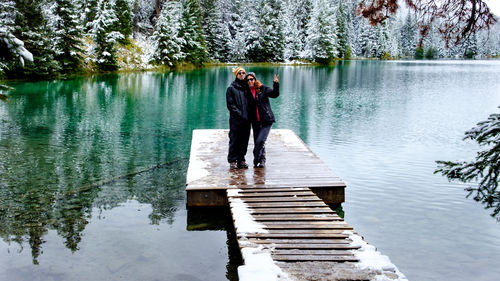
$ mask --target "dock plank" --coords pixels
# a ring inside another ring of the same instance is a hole
[[[260,239],[256,238],[254,239],[248,239],[249,242],[261,244],[271,244],[282,245],[299,246],[302,244],[311,245],[326,245],[324,246],[333,245],[349,245],[353,242],[348,239],[339,238],[307,239],[290,239],[268,238]]]
[[[285,261],[289,262],[296,261],[294,262],[307,261],[324,261],[345,262],[356,262],[360,260],[356,258],[351,256],[340,256],[328,255],[324,256],[318,255],[272,255],[273,259],[277,261]]]

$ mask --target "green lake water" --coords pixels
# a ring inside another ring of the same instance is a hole
[[[241,263],[228,211],[187,210],[185,206],[185,183],[192,129],[228,128],[228,113],[225,102],[225,89],[234,78],[230,66],[172,73],[136,73],[75,78],[68,80],[8,83],[13,89],[7,102],[0,101],[0,280],[237,280],[237,266]],[[464,132],[500,108],[500,61],[401,61],[397,62],[351,61],[332,67],[249,67],[264,84],[271,85],[274,72],[280,75],[280,97],[271,103],[278,121],[273,127],[292,129],[347,185],[344,207],[346,221],[390,259],[411,280],[497,280],[500,275],[500,225],[481,204],[465,197],[464,184],[449,183],[443,176],[432,174],[436,167],[435,160],[470,160],[478,148],[474,143],[462,140]]]

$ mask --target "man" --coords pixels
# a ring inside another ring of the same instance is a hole
[[[227,159],[230,164],[230,169],[249,168],[245,160],[251,127],[248,114],[248,94],[249,92],[247,83],[245,79],[246,73],[245,69],[241,67],[236,67],[233,71],[235,75],[235,79],[227,89],[226,96],[227,107],[230,113],[230,117],[229,121],[230,125],[229,138],[229,149]]]

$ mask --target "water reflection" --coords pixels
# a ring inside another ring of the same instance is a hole
[[[243,263],[238,243],[237,242],[237,238],[232,221],[230,210],[226,207],[211,207],[207,208],[203,207],[197,207],[187,209],[187,225],[186,229],[189,231],[208,231],[221,230],[227,233],[226,241],[228,252],[228,261],[226,267],[226,278],[229,280],[238,280],[238,273],[237,268]]]
[[[14,102],[0,109],[0,175],[0,236],[8,243],[14,242],[22,246],[26,241],[31,248],[33,263],[37,265],[45,242],[44,238],[50,230],[56,230],[58,235],[63,238],[65,246],[73,252],[78,250],[82,239],[82,233],[91,219],[93,209],[111,209],[130,199],[150,204],[153,208],[149,218],[152,224],[163,222],[171,224],[184,194],[183,187],[187,165],[186,131],[190,130],[183,90],[185,86],[185,75],[154,74],[146,75],[132,74],[128,75],[107,75],[63,81],[47,81],[15,84],[17,90],[13,94]],[[200,91],[197,87],[191,86],[193,91]]]

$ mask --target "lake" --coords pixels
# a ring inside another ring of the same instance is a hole
[[[192,129],[228,128],[228,112],[225,101],[225,89],[234,78],[230,67],[215,67],[191,71],[113,74],[49,81],[7,83],[14,88],[8,101],[0,104],[0,280],[237,280],[237,267],[241,263],[228,210],[187,210],[185,206],[185,183]],[[272,84],[273,74],[279,73],[281,96],[271,103],[278,121],[273,127],[291,129],[346,183],[345,220],[392,261],[411,280],[497,280],[500,275],[500,225],[481,204],[467,197],[464,184],[451,182],[434,172],[437,160],[471,160],[479,148],[475,143],[462,140],[464,132],[500,109],[500,61],[345,61],[333,67],[287,66],[266,67],[248,66],[266,86]]]

